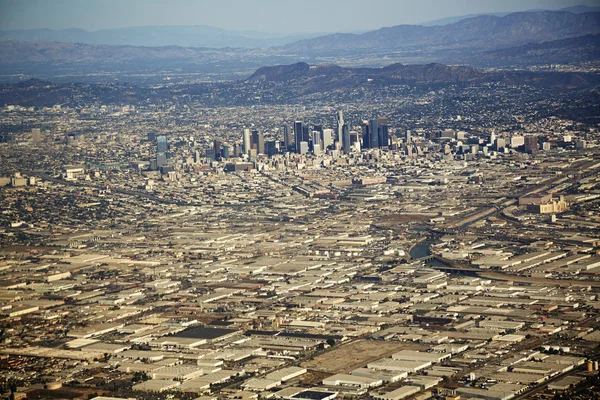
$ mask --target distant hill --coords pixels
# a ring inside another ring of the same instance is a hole
[[[412,65],[394,64],[381,68],[345,68],[333,65],[311,66],[305,63],[295,63],[297,64],[262,67],[249,77],[246,81],[261,83],[279,83],[295,88],[297,93],[303,94],[336,90],[347,90],[367,85],[378,86],[386,86],[402,84],[415,85],[433,85],[499,83],[513,85],[530,85],[544,87],[567,87],[578,88],[591,86],[599,83],[600,79],[597,75],[569,73],[514,71],[490,72],[464,66],[451,66],[435,63],[423,65]]]
[[[496,13],[487,13],[469,14],[457,16],[443,18],[425,22],[420,25],[428,26],[445,25],[455,23],[465,19],[471,18],[484,15],[502,17],[511,13],[509,12],[500,12]],[[562,11],[577,14],[588,12],[600,12],[600,7],[592,7],[584,5],[577,5],[579,6],[574,6],[560,9],[555,11]],[[551,10],[529,10],[525,12],[553,11]]]
[[[241,31],[229,30],[203,25],[194,26],[148,26],[130,27],[90,31],[76,28],[59,30],[45,29],[21,30],[12,30],[0,31],[0,40],[66,42],[105,45],[123,45],[156,47],[171,46],[217,48],[261,48],[281,45],[304,39],[320,36],[324,33],[285,35],[287,34],[275,34],[253,31]]]
[[[467,62],[471,65],[488,66],[497,66],[499,65],[525,68],[529,66],[538,65],[561,64],[568,64],[597,61],[600,59],[600,35],[586,35],[584,36],[538,43],[534,43],[491,51],[479,52],[470,59],[467,60],[463,59],[463,62]]]
[[[346,68],[334,65],[320,65],[314,66],[304,63],[261,67],[246,80],[212,83],[203,83],[148,86],[123,83],[54,83],[32,79],[17,83],[0,85],[0,105],[8,104],[30,106],[51,106],[58,103],[78,108],[92,104],[154,104],[175,99],[182,102],[195,101],[212,106],[217,105],[221,106],[261,104],[277,104],[301,102],[304,96],[327,94],[331,98],[342,98],[349,94],[355,99],[363,93],[377,93],[381,90],[394,88],[415,90],[424,93],[449,87],[472,86],[489,90],[490,85],[526,86],[545,89],[568,91],[586,89],[600,84],[600,76],[593,74],[562,72],[497,71],[492,72],[461,66],[449,66],[440,64],[410,65],[394,64],[381,68]],[[256,99],[260,92],[260,100]]]
[[[484,77],[486,73],[473,68],[462,66],[450,66],[434,63],[426,65],[412,65],[394,64],[381,68],[345,68],[335,65],[326,65],[310,66],[304,62],[290,65],[280,65],[260,68],[248,78],[248,81],[271,82],[285,82],[302,80],[313,81],[335,80],[342,83],[345,78],[358,78],[364,82],[376,79],[386,79],[419,83],[446,82],[468,82]]]
[[[335,34],[300,41],[280,47],[281,51],[297,54],[316,55],[329,55],[369,53],[374,54],[417,50],[427,52],[467,50],[471,51],[494,50],[502,48],[600,33],[600,12],[591,12],[579,14],[564,12],[543,11],[514,13],[501,17],[485,15],[466,19],[449,25],[435,26],[401,25],[383,28],[358,35],[354,34]]]

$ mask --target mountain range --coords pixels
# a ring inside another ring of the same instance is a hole
[[[305,62],[312,64],[341,64],[347,66],[362,66],[379,67],[393,63],[416,64],[440,63],[466,65],[485,68],[518,68],[600,61],[600,12],[587,12],[579,13],[543,11],[515,13],[500,17],[486,15],[465,19],[452,24],[437,26],[400,25],[359,34],[339,34],[320,36],[266,49],[220,48],[169,46],[154,47],[124,45],[120,46],[66,42],[28,41],[0,41],[0,79],[13,80],[33,76],[45,79],[83,79],[90,82],[115,78],[117,73],[129,81],[161,75],[160,79],[179,75],[181,81],[195,77],[217,79],[238,79],[265,65]]]
[[[119,46],[124,45],[158,47],[168,46],[222,48],[262,48],[276,46],[294,42],[299,40],[321,36],[324,33],[286,34],[276,34],[253,31],[242,31],[230,30],[204,25],[194,26],[146,26],[130,27],[89,31],[77,28],[57,30],[48,29],[14,30],[0,31],[0,40],[65,42]]]
[[[511,12],[499,12],[497,13],[488,13],[470,14],[443,18],[425,22],[419,25],[427,26],[444,25],[455,23],[460,21],[464,19],[485,15],[501,17],[508,15]],[[578,6],[573,6],[559,9],[554,11],[562,11],[577,14],[589,12],[600,12],[600,7],[592,7],[585,5],[576,5]],[[550,11],[552,10],[535,9],[537,10],[528,10],[528,12]]]
[[[465,19],[452,24],[436,26],[402,25],[387,27],[361,34],[333,34],[299,41],[280,47],[282,51],[295,54],[330,55],[361,53],[388,53],[398,51],[418,51],[422,52],[468,50],[474,51],[489,50],[542,42],[600,33],[600,12],[577,13],[544,11],[514,13],[501,17],[486,15]]]
[[[299,34],[279,33],[271,33],[225,29],[204,25],[192,26],[143,26],[106,29],[92,31],[76,28],[55,30],[51,29],[9,30],[0,31],[0,40],[67,42],[92,44],[142,46],[157,47],[169,46],[213,48],[265,48],[290,44],[300,40],[328,36],[323,33],[303,33]],[[503,17],[511,13],[489,13],[485,14],[472,14],[446,18],[421,24],[426,27],[449,25],[468,19],[486,16]],[[582,5],[562,9],[558,11],[576,14],[600,11],[600,7],[591,7]],[[531,10],[524,13],[542,12],[546,10]]]

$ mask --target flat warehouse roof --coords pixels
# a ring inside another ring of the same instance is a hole
[[[209,340],[217,338],[231,334],[237,332],[237,330],[221,328],[212,328],[200,327],[196,327],[191,329],[183,331],[173,335],[173,337],[186,338],[205,339]]]

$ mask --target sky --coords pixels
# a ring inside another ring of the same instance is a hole
[[[402,24],[416,24],[442,18],[477,13],[522,11],[534,9],[557,9],[582,4],[600,7],[600,0],[0,0],[0,30],[48,28],[52,29],[81,28],[89,31],[122,27],[153,25],[209,25],[225,29],[248,30],[277,33],[355,32]]]

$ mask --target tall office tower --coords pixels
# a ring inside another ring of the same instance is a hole
[[[505,140],[506,139],[500,138],[496,138],[494,144],[493,149],[497,151],[500,151],[504,149],[506,145]]]
[[[264,135],[258,132],[260,131],[256,130],[252,130],[251,148],[255,148],[257,150],[257,154],[265,154],[264,137]]]
[[[513,149],[524,145],[524,137],[522,136],[512,136],[510,140],[510,145]]]
[[[309,143],[305,141],[302,141],[301,143],[300,141],[299,152],[298,154],[304,154],[308,153],[309,147]]]
[[[269,141],[265,142],[265,149],[266,153],[269,157],[274,155],[278,153],[277,142],[278,141],[273,140],[271,141]]]
[[[362,124],[362,149],[366,149],[370,148],[370,146],[369,125],[367,121],[363,121]]]
[[[221,150],[222,158],[227,159],[229,159],[230,155],[230,146],[226,145],[223,145]]]
[[[361,141],[359,132],[355,131],[350,131],[350,146],[355,148],[354,149],[358,152],[360,152],[361,148]]]
[[[260,154],[265,154],[265,148],[264,135],[260,133],[259,132],[257,143],[257,152]]]
[[[156,163],[157,167],[159,167],[167,165],[167,158],[166,153],[158,153],[156,157]]]
[[[321,145],[321,132],[317,130],[313,130],[311,136],[312,144],[313,146],[317,145]]]
[[[296,153],[300,154],[300,143],[304,141],[303,138],[304,126],[303,122],[297,120],[294,124],[294,139],[295,149]]]
[[[148,132],[147,137],[148,141],[154,142],[156,139],[156,133],[154,132]]]
[[[318,155],[322,153],[321,145],[319,144],[313,144],[313,154]]]
[[[405,143],[411,143],[412,141],[412,134],[411,130],[406,130],[405,135]]]
[[[322,149],[324,150],[333,145],[334,141],[333,140],[333,129],[324,129],[322,132]]]
[[[380,124],[378,130],[379,142],[379,146],[381,147],[385,147],[385,148],[389,147],[389,128],[387,124]]]
[[[213,146],[213,148],[215,156],[216,159],[220,159],[222,151],[222,142],[218,139],[214,139]]]
[[[251,144],[250,129],[246,128],[243,131],[243,135],[242,140],[243,138],[242,148],[242,152],[245,156],[246,155],[248,154],[251,148]]]
[[[258,130],[251,130],[251,149],[257,149],[258,145]]]
[[[290,130],[288,126],[287,125],[283,127],[283,138],[285,149],[285,151],[289,151],[290,148],[293,142],[293,138],[291,134],[290,135]]]
[[[350,136],[350,132],[347,125],[343,123],[342,128],[342,135],[341,135],[344,154],[348,155],[349,154],[350,154],[351,141]]]
[[[302,137],[303,141],[308,142],[309,142],[310,138],[310,133],[308,124],[304,124],[303,126],[303,130]]]
[[[343,141],[343,130],[344,122],[343,111],[339,109],[337,120],[337,136],[335,140],[338,141]]]
[[[41,142],[41,132],[40,128],[34,128],[31,130],[32,138],[32,142],[35,143]]]
[[[164,154],[167,159],[168,157],[168,141],[166,136],[159,136],[156,138],[157,146],[157,154]]]
[[[524,148],[525,152],[532,153],[538,152],[539,148],[538,141],[538,137],[535,135],[529,135],[524,137]]]
[[[234,143],[233,150],[233,155],[234,157],[238,157],[241,153],[241,145],[238,143]]]
[[[369,128],[370,144],[370,148],[378,148],[379,146],[378,127],[378,123],[377,119],[371,119],[369,122]]]
[[[490,135],[489,139],[489,143],[493,145],[495,143],[496,137],[495,133],[493,131]]]

